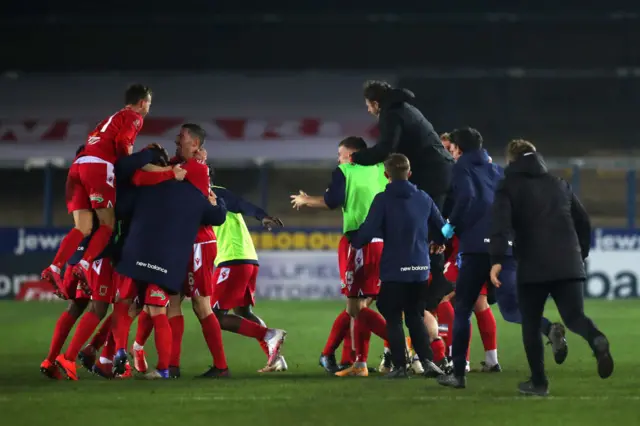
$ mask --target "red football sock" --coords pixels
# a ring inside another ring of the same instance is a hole
[[[352,364],[355,360],[355,352],[353,348],[353,341],[350,328],[347,332],[343,341],[343,344],[340,364],[344,365],[348,364]]]
[[[89,339],[100,323],[101,319],[93,312],[87,312],[82,317],[76,329],[73,337],[65,353],[65,358],[71,361],[75,361],[82,347]]]
[[[237,333],[244,336],[254,338],[260,341],[264,340],[266,334],[268,330],[268,328],[249,320],[242,318]]]
[[[65,237],[61,242],[58,250],[56,254],[52,263],[55,266],[62,269],[63,265],[68,262],[70,258],[74,255],[78,247],[84,238],[83,234],[78,228],[73,228]]]
[[[435,340],[431,342],[431,348],[433,352],[433,361],[437,363],[438,362],[445,358],[445,350],[446,350],[444,341],[441,339],[435,339]]]
[[[366,325],[367,329],[375,334],[379,337],[386,340],[387,336],[386,326],[386,322],[381,314],[369,308],[364,307],[360,312],[357,319],[363,321]]]
[[[350,316],[346,330],[343,342],[341,360],[340,364],[344,365],[351,364],[355,363],[355,355],[353,335],[352,326],[354,321]]]
[[[169,318],[169,323],[171,327],[172,334],[171,357],[169,365],[171,366],[178,367],[180,366],[181,356],[181,349],[184,332],[184,317],[181,315]]]
[[[369,343],[371,335],[371,331],[368,326],[367,322],[359,316],[354,320],[354,328],[355,350],[355,362],[367,362],[368,356]]]
[[[213,363],[216,368],[220,369],[224,369],[228,368],[226,361],[222,339],[221,329],[219,323],[215,314],[210,314],[205,319],[201,320],[202,330],[208,347],[213,358]]]
[[[113,314],[111,314],[103,321],[99,328],[97,332],[93,337],[90,344],[93,348],[97,349],[103,346],[107,341],[107,339],[111,331],[112,322],[112,318]]]
[[[161,315],[152,316],[152,319],[155,331],[155,344],[158,355],[157,370],[165,370],[169,368],[169,363],[172,353],[172,330],[168,318],[166,314],[159,314]]]
[[[488,308],[480,312],[475,312],[478,327],[485,351],[493,350],[497,350],[497,327],[495,318],[491,309]]]
[[[150,316],[147,312],[143,310],[138,317],[137,331],[136,333],[135,342],[143,347],[150,336],[153,329],[153,321]],[[171,325],[172,318],[170,318],[169,321]],[[173,332],[173,325],[172,327],[172,334]]]
[[[350,336],[350,317],[346,311],[342,311],[336,318],[333,324],[327,342],[321,355],[329,355],[334,354],[341,342],[349,335],[349,341],[351,341]],[[351,351],[351,345],[349,345],[349,351]],[[346,341],[345,346],[346,348]]]
[[[118,350],[127,348],[130,330],[133,320],[129,315],[129,304],[125,303],[116,303],[114,307],[112,323],[112,327],[116,348]]]
[[[59,355],[61,349],[77,319],[70,314],[69,312],[65,311],[60,316],[56,323],[50,346],[49,352],[46,359],[54,363],[56,357]]]
[[[453,323],[455,314],[454,309],[451,303],[448,301],[439,304],[436,311],[439,325],[440,324],[446,325],[448,331],[441,336],[445,341],[447,348],[450,348],[452,344],[453,332]]]
[[[101,225],[92,236],[87,248],[83,256],[83,260],[89,263],[93,262],[97,256],[101,254],[108,244],[110,240],[113,231],[112,227],[105,225]]]
[[[113,337],[113,333],[109,333],[106,342],[103,347],[100,356],[101,358],[105,358],[112,361],[115,355],[115,341]]]

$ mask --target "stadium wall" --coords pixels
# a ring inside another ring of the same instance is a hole
[[[336,250],[341,233],[339,228],[292,228],[275,232],[267,232],[260,229],[252,229],[252,235],[259,254],[261,267],[257,287],[257,297],[265,299],[300,300],[340,298],[340,282],[337,264]],[[49,263],[61,240],[68,230],[64,228],[0,228],[0,299],[53,301],[57,299],[50,288],[39,280],[39,274]],[[585,296],[592,298],[618,299],[640,297],[640,264],[637,260],[640,249],[640,230],[597,228],[593,233],[591,253],[587,261],[588,278],[585,287]]]

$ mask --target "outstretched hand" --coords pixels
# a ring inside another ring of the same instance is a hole
[[[308,196],[304,191],[300,190],[298,195],[290,195],[292,207],[298,210],[302,207],[306,205],[308,200]]]

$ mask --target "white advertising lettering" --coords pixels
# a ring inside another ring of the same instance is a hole
[[[57,249],[61,241],[65,236],[65,234],[59,233],[28,233],[26,229],[20,228],[18,231],[18,237],[17,244],[13,251],[15,255],[21,256],[22,255],[29,252],[42,251],[53,251]]]
[[[602,252],[594,250],[587,260],[586,264],[587,270],[587,280],[585,284],[585,297],[613,299],[623,298],[640,297],[639,281],[640,273],[640,266],[637,260],[638,256],[637,252],[624,251],[612,252]]]
[[[0,297],[4,297],[18,294],[23,283],[26,282],[30,282],[39,280],[39,276],[35,274],[19,274],[17,275],[0,275]]]

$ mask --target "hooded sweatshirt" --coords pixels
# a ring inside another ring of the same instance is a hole
[[[428,279],[430,263],[429,250],[429,228],[440,229],[445,223],[440,213],[430,196],[405,179],[389,183],[384,191],[376,195],[364,222],[351,238],[352,245],[358,249],[362,247],[374,238],[379,237],[385,241],[380,264],[380,278],[382,282],[423,282]],[[438,243],[442,242],[438,236]]]

